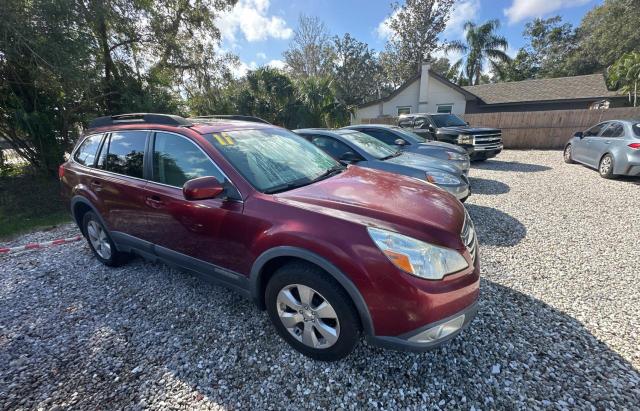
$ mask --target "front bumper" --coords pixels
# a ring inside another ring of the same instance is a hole
[[[478,302],[476,301],[466,308],[448,317],[434,323],[425,325],[419,328],[398,336],[372,336],[368,337],[368,342],[374,345],[385,348],[399,350],[420,352],[429,350],[439,346],[448,341],[454,338],[468,326],[476,316],[478,309]]]

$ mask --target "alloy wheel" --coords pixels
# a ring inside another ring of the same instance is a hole
[[[299,284],[293,284],[283,287],[278,293],[276,301],[278,316],[289,333],[300,342],[309,347],[319,349],[329,348],[337,342],[340,334],[340,324],[336,312],[330,303],[319,293],[310,287]]]
[[[87,233],[90,241],[94,249],[99,256],[105,260],[109,260],[111,256],[111,246],[107,236],[106,232],[100,224],[92,220],[87,223]]]
[[[605,175],[609,174],[612,164],[612,160],[610,156],[605,156],[602,160],[600,164],[600,174]]]
[[[568,145],[565,150],[564,153],[564,155],[565,161],[570,162],[571,160],[571,152],[572,148],[571,145]]]

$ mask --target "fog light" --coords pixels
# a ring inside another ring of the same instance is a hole
[[[461,315],[443,323],[428,329],[410,338],[409,341],[419,343],[430,343],[444,338],[459,330],[463,326],[465,318],[465,314]]]

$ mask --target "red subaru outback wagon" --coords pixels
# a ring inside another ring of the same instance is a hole
[[[60,167],[63,195],[68,199],[71,212],[98,260],[107,265],[119,265],[133,253],[154,260],[159,260],[202,274],[247,296],[268,313],[279,335],[301,353],[319,360],[338,360],[350,353],[363,333],[369,343],[385,347],[418,351],[429,349],[457,335],[475,317],[479,288],[479,263],[474,225],[462,204],[444,190],[416,179],[354,166],[343,166],[304,139],[284,129],[263,123],[225,119],[191,119],[161,114],[130,114],[96,119],[67,162]]]

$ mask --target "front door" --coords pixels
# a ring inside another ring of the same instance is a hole
[[[574,143],[572,153],[575,160],[591,166],[596,166],[594,162],[598,163],[595,159],[597,155],[595,146],[599,135],[608,125],[607,121],[596,125],[585,131],[582,138]]]
[[[151,175],[144,192],[148,230],[145,240],[156,244],[156,254],[189,268],[204,272],[220,268],[244,274],[246,263],[250,258],[243,231],[243,204],[237,191],[211,159],[195,142],[185,136],[167,132],[156,132],[151,140],[150,149],[152,155],[150,171]],[[185,182],[191,179],[205,176],[213,176],[227,187],[224,193],[219,198],[195,201],[187,201],[183,195],[182,188]]]

